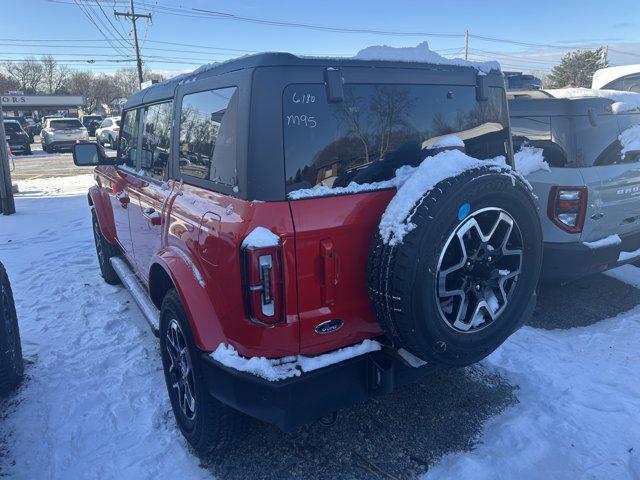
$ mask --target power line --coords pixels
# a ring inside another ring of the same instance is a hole
[[[96,28],[109,44],[122,55],[127,55],[121,51],[117,46],[113,44],[109,38],[102,30],[83,6],[83,5],[76,0],[73,0],[74,3],[90,21]]]

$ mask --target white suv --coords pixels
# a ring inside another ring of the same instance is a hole
[[[117,140],[120,128],[120,117],[109,117],[104,119],[97,129],[95,134],[97,142],[101,145],[108,145],[114,150],[117,146]]]
[[[41,133],[41,142],[43,151],[48,152],[64,150],[71,150],[74,144],[80,141],[89,141],[88,131],[77,118],[52,118],[46,120],[44,127]]]

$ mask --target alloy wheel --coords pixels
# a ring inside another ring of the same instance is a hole
[[[188,346],[183,332],[177,320],[171,318],[166,333],[166,347],[170,362],[169,369],[169,374],[172,387],[182,414],[189,420],[194,420],[197,407],[194,392],[195,391],[193,365]]]
[[[472,213],[462,220],[450,236],[444,246],[437,267],[436,298],[440,315],[447,325],[456,331],[463,333],[476,332],[490,325],[498,319],[507,306],[515,290],[522,267],[523,245],[522,236],[515,220],[503,209],[490,207]]]

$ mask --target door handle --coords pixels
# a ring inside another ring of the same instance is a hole
[[[126,194],[124,190],[120,190],[122,191],[118,191],[115,195],[118,200],[122,206],[126,208],[127,206],[130,202],[130,197]]]
[[[158,226],[162,224],[162,217],[159,212],[158,212],[154,209],[150,207],[149,207],[142,209],[142,214],[150,223],[152,225]]]

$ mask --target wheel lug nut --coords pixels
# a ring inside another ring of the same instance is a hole
[[[475,286],[475,290],[478,291],[482,288],[481,287],[480,284],[476,284]]]
[[[488,256],[487,260],[490,262],[491,262],[493,258],[491,257],[493,256]]]

